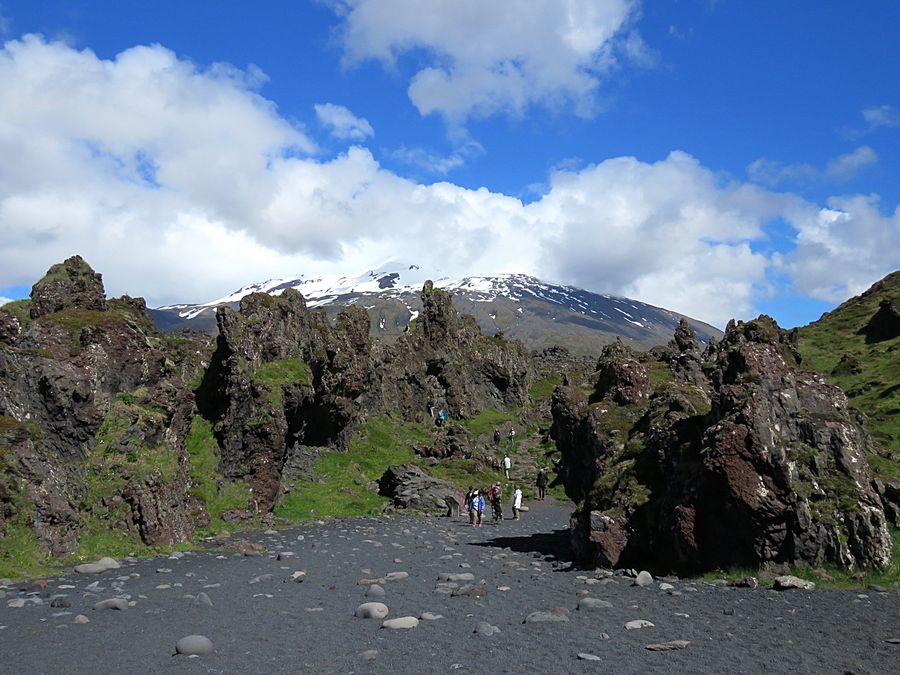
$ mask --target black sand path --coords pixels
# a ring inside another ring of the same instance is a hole
[[[390,517],[341,520],[246,536],[269,547],[262,557],[199,551],[176,559],[164,558],[122,563],[121,568],[94,575],[73,574],[49,580],[44,591],[28,583],[0,589],[0,673],[104,673],[187,672],[240,673],[334,672],[419,673],[475,672],[534,673],[602,672],[607,673],[689,672],[900,673],[900,645],[887,640],[900,638],[900,595],[896,592],[776,591],[727,588],[701,582],[671,581],[672,589],[631,586],[633,580],[570,568],[565,530],[569,511],[557,504],[532,502],[522,520],[473,530],[465,521],[442,518]],[[388,618],[419,617],[417,627],[397,630],[382,628],[382,620],[355,618],[356,607],[373,600],[389,607]],[[199,657],[173,656],[177,640],[192,633],[209,637],[215,651]],[[684,649],[652,653],[645,646],[677,640],[690,641]],[[96,602],[118,597],[128,601],[126,610],[93,609]],[[379,581],[384,597],[368,596],[366,579]],[[626,630],[626,623],[641,619],[654,625]],[[297,570],[307,573],[302,583],[290,579]],[[89,623],[75,623],[77,615],[87,616]],[[449,575],[472,574],[472,580]]]

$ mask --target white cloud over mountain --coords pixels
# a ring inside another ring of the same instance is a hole
[[[109,293],[144,294],[152,306],[181,301],[205,301],[254,281],[303,273],[361,271],[389,259],[409,260],[447,274],[522,272],[603,292],[622,294],[721,324],[733,315],[747,316],[770,269],[792,275],[798,290],[826,298],[874,281],[895,265],[900,215],[882,216],[874,197],[834,197],[825,208],[754,185],[726,180],[681,151],[651,164],[623,156],[575,170],[552,172],[543,196],[530,203],[483,188],[472,190],[447,182],[421,184],[383,168],[368,148],[357,146],[330,160],[316,157],[316,142],[302,129],[286,121],[255,88],[262,76],[223,66],[201,70],[160,46],[132,48],[111,60],[31,36],[0,49],[0,287],[32,283],[50,265],[78,252],[103,274]],[[775,216],[787,219],[797,230],[797,249],[773,260],[754,245],[765,238],[764,225]]]
[[[638,11],[638,0],[434,0],[424,5],[416,0],[333,0],[329,3],[343,18],[342,44],[348,64],[376,58],[390,68],[406,55],[415,53],[425,63],[410,80],[408,95],[421,114],[439,113],[453,125],[463,124],[468,117],[506,113],[521,115],[529,105],[572,105],[579,114],[587,115],[592,112],[603,76],[623,58],[642,66],[652,65],[656,58],[631,25]]]

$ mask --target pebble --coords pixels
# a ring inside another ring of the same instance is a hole
[[[257,584],[263,582],[268,582],[272,580],[274,575],[270,574],[263,574],[255,577],[250,580],[248,584]]]
[[[195,603],[202,606],[212,607],[213,603],[207,593],[201,591],[197,594],[196,598]]]
[[[491,624],[486,621],[480,621],[476,626],[474,633],[484,637],[490,637],[497,633],[501,632],[500,628]]]
[[[598,661],[602,660],[600,656],[588,653],[578,653],[577,656],[579,660]]]
[[[407,579],[409,577],[409,573],[404,571],[389,572],[385,577],[386,581],[395,581]]]
[[[402,629],[409,629],[417,627],[420,621],[416,617],[410,616],[405,616],[392,619],[385,620],[381,627],[393,630]]]
[[[663,582],[659,584],[659,589],[663,591],[667,591],[675,589],[673,588],[675,587],[671,584]]]
[[[194,655],[204,655],[212,652],[214,648],[213,642],[207,637],[200,635],[190,635],[180,639],[176,644],[176,653],[189,656]]]
[[[298,570],[293,572],[290,578],[291,580],[296,582],[301,583],[305,580],[306,576],[306,572],[303,570]]]
[[[385,592],[384,588],[377,584],[372,584],[374,585],[369,586],[365,593],[365,597],[385,597]]]
[[[74,569],[77,574],[98,574],[107,570],[106,566],[95,563],[84,563],[82,564],[76,565]]]
[[[367,661],[371,661],[376,659],[378,655],[378,650],[372,649],[361,652],[359,655],[360,658]]]
[[[463,573],[444,573],[438,576],[439,581],[459,582],[468,581],[474,581],[474,574],[469,572]]]
[[[815,583],[813,582],[804,580],[792,575],[786,575],[774,578],[773,588],[780,591],[792,589],[811,590],[815,589]]]
[[[121,611],[127,609],[129,605],[128,601],[123,598],[112,598],[100,601],[94,604],[94,610],[104,610],[109,609]]]
[[[488,594],[483,587],[475,585],[468,584],[456,589],[451,592],[451,597],[456,597],[460,596],[469,597],[475,597],[479,598],[484,597]]]
[[[667,642],[651,644],[645,646],[645,649],[652,651],[669,651],[685,649],[690,643],[690,641],[684,640],[675,640]]]
[[[568,610],[561,608],[556,608],[549,611],[536,611],[529,614],[522,623],[560,622],[565,622],[569,621]]]
[[[635,578],[632,584],[633,586],[646,587],[652,585],[654,581],[652,576],[649,572],[645,571],[640,571]]]
[[[116,560],[110,557],[103,557],[95,563],[101,565],[108,569],[119,569],[121,566]]]
[[[613,604],[608,601],[596,598],[587,597],[580,600],[577,606],[578,610],[587,611],[609,609],[613,608]]]
[[[384,619],[388,614],[389,610],[387,606],[382,603],[374,602],[368,602],[358,606],[355,612],[355,616],[359,618],[370,619]]]
[[[13,608],[21,608],[25,606],[26,602],[25,598],[17,598],[12,600],[7,603],[8,607]]]
[[[77,614],[74,619],[73,622],[77,624],[86,624],[90,622],[90,619],[86,616],[82,614]]]
[[[640,619],[627,622],[624,626],[626,630],[642,629],[648,627],[654,627],[653,623],[649,621]]]
[[[420,619],[427,621],[433,621],[443,619],[443,615],[425,611],[420,615]]]

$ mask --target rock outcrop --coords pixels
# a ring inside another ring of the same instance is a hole
[[[380,494],[391,499],[390,510],[415,511],[428,513],[447,512],[450,502],[461,506],[464,501],[464,495],[454,484],[431,476],[421,468],[411,464],[400,466],[390,466],[378,481]]]
[[[795,334],[780,330],[769,317],[761,317],[755,321],[730,325],[722,341],[701,356],[685,335],[677,336],[672,351],[637,356],[616,348],[606,350],[590,396],[579,386],[558,387],[553,399],[554,437],[562,454],[562,475],[568,493],[582,505],[573,518],[573,540],[584,564],[613,566],[653,566],[662,570],[694,571],[777,562],[841,565],[847,567],[883,567],[891,562],[891,542],[882,501],[873,487],[866,458],[874,445],[843,393],[819,375],[800,369]],[[655,374],[656,384],[647,398],[632,383],[639,364]]]
[[[120,527],[151,544],[172,544],[192,537],[197,516],[203,521],[191,493],[183,440],[191,415],[191,394],[175,370],[190,374],[192,368],[173,362],[163,344],[169,339],[158,334],[147,317],[143,300],[126,297],[106,301],[101,278],[77,255],[51,268],[46,276],[34,285],[27,313],[0,312],[3,337],[0,341],[0,468],[4,474],[0,491],[5,523],[32,530],[44,552],[58,556],[74,552],[83,532]],[[147,465],[146,448],[167,471]],[[129,400],[128,422],[118,418],[125,400]],[[153,418],[154,425],[141,425],[138,417]],[[112,433],[116,443],[102,446]],[[197,338],[201,350],[205,339]]]

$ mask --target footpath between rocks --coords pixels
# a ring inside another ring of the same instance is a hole
[[[897,592],[751,589],[690,580],[638,578],[573,568],[568,558],[567,508],[549,501],[532,503],[521,519],[472,529],[465,520],[404,516],[332,520],[285,530],[243,533],[233,552],[200,551],[140,561],[97,561],[96,566],[39,583],[0,583],[0,673],[191,672],[236,673],[324,672],[429,673],[464,671],[511,673],[613,672],[617,673],[696,672],[886,673],[900,671],[900,596]]]

